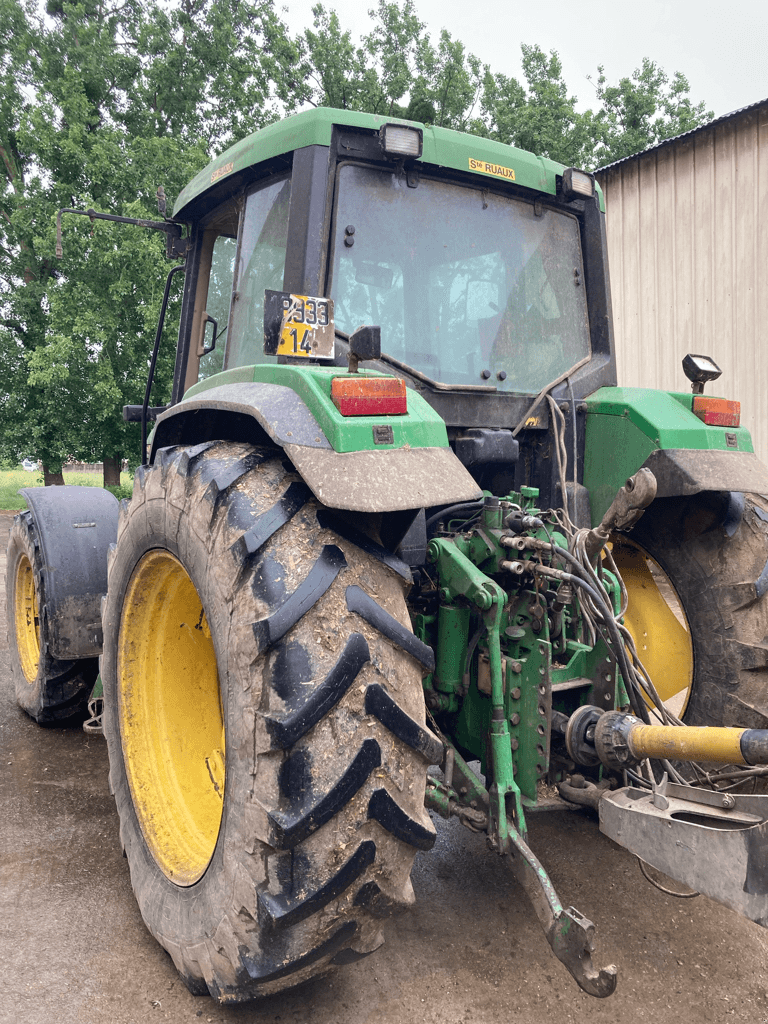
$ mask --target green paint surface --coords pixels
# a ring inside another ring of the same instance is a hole
[[[365,450],[386,450],[402,448],[448,447],[448,439],[444,421],[418,393],[407,388],[408,411],[405,415],[343,416],[331,401],[331,383],[334,378],[349,376],[341,368],[315,365],[305,366],[274,364],[257,364],[224,371],[196,384],[186,392],[185,399],[198,398],[211,388],[226,384],[260,382],[289,387],[303,399],[335,451],[341,453]],[[394,439],[392,444],[373,444],[373,427],[382,423],[392,427]],[[361,371],[356,377],[380,377],[387,376],[376,371]]]
[[[399,124],[420,128],[423,132],[423,152],[419,162],[470,172],[470,159],[514,172],[514,183],[550,195],[556,195],[556,176],[562,174],[564,165],[494,141],[441,128],[379,115],[328,108],[317,108],[288,117],[253,134],[230,147],[194,178],[180,194],[174,207],[174,216],[184,220],[184,210],[193,200],[229,176],[264,161],[312,145],[330,146],[333,125],[378,131],[384,124]],[[479,180],[498,181],[511,179],[482,172],[474,171]],[[601,207],[604,211],[603,197],[598,185]]]
[[[598,524],[619,489],[655,449],[717,450],[739,452],[754,452],[751,436],[745,428],[725,428],[705,425],[692,411],[693,397],[691,393],[674,393],[649,389],[607,387],[600,389],[587,399],[586,446],[584,469],[584,484],[589,489],[593,524]],[[725,434],[735,435],[738,447],[728,447]]]

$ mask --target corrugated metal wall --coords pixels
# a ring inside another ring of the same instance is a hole
[[[606,198],[608,250],[617,345],[619,384],[687,391],[689,387],[680,362],[688,351],[712,356],[724,372],[721,379],[706,387],[706,392],[742,401],[742,424],[752,432],[756,452],[768,463],[768,100],[651,151],[597,173]]]

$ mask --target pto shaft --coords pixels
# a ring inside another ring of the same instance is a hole
[[[566,738],[571,756],[576,763],[585,764],[600,762],[611,769],[619,770],[636,765],[648,758],[755,766],[768,764],[768,730],[729,728],[647,725],[632,714],[617,711],[603,713],[597,707],[581,707],[572,718]]]

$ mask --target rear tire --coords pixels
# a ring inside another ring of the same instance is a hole
[[[666,573],[679,599],[687,621],[694,667],[682,718],[688,725],[768,728],[768,499],[762,496],[709,492],[686,498],[657,499],[629,535],[629,543],[637,542]],[[649,626],[645,642],[652,646],[660,642]],[[654,660],[672,664],[663,649]],[[614,552],[621,569],[620,545]],[[643,657],[642,645],[635,636],[641,661]]]
[[[269,450],[242,444],[213,442],[160,451],[155,465],[137,471],[132,501],[121,506],[117,546],[110,552],[102,666],[110,775],[133,886],[144,921],[171,956],[190,991],[210,994],[220,1002],[238,1002],[283,989],[373,952],[381,942],[381,918],[414,901],[409,872],[417,851],[431,847],[436,833],[423,806],[427,765],[440,756],[440,743],[425,729],[420,659],[428,664],[432,653],[411,634],[397,563],[365,542],[366,551],[338,534],[290,464]],[[188,784],[191,797],[176,796]],[[190,820],[191,840],[182,833]]]
[[[8,640],[16,698],[22,709],[40,724],[53,724],[72,717],[83,717],[98,674],[98,660],[94,658],[78,660],[58,660],[49,653],[48,618],[42,570],[41,550],[37,527],[32,512],[26,510],[15,517],[9,536],[6,565],[6,587]]]

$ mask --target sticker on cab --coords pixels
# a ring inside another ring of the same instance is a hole
[[[264,353],[268,355],[279,355],[304,359],[332,359],[334,355],[335,335],[333,312],[333,301],[327,298],[293,294],[267,289],[265,293],[264,312]]]
[[[469,158],[469,170],[507,179],[507,180],[515,181],[515,173],[514,169],[474,158]]]

